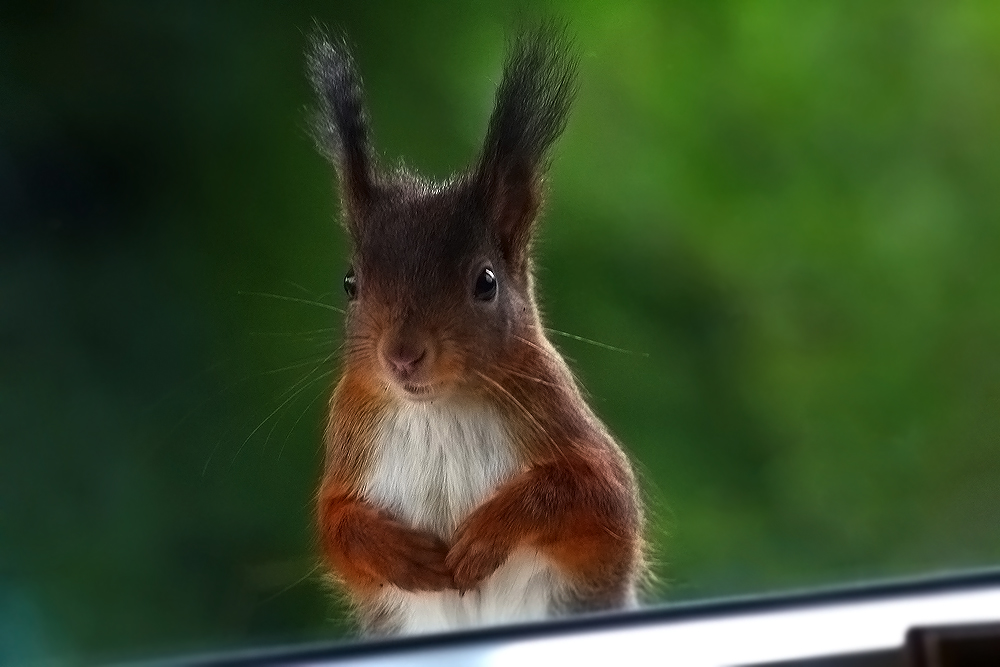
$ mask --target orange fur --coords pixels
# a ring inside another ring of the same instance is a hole
[[[321,538],[325,556],[345,585],[358,597],[369,597],[384,585],[390,584],[407,591],[440,590],[454,587],[453,579],[445,563],[447,547],[437,536],[409,528],[335,483],[324,484],[320,499],[320,520]]]

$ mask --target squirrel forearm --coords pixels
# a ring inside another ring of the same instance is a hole
[[[436,536],[409,528],[357,497],[336,485],[328,485],[321,493],[319,512],[320,531],[324,555],[347,586],[356,593],[371,592],[387,582],[406,590],[439,590],[453,587],[453,580],[444,562],[447,546]]]
[[[547,554],[569,577],[586,580],[634,568],[640,552],[638,504],[629,485],[623,481],[621,472],[601,460],[567,456],[564,460],[534,466],[506,483],[488,500],[470,515],[457,531],[447,562],[453,568],[456,582],[460,588],[471,587],[501,564],[512,550],[520,546],[532,546]]]

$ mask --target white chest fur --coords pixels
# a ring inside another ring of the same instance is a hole
[[[449,542],[458,524],[500,484],[518,471],[518,464],[510,433],[500,417],[488,407],[444,402],[402,404],[385,418],[378,429],[375,458],[362,491],[367,498],[412,526],[434,532]],[[402,632],[437,631],[486,624],[544,618],[548,613],[557,577],[547,562],[533,550],[520,549],[477,590],[460,597],[456,591],[429,593],[409,593],[392,587],[383,594],[383,604],[398,617]]]
[[[384,419],[378,431],[376,457],[364,490],[367,498],[413,525],[436,533],[447,540],[462,519],[505,479],[514,472],[516,461],[509,432],[498,415],[485,406],[439,402],[404,404]]]

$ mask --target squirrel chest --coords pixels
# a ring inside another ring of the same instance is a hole
[[[458,405],[446,401],[399,403],[384,416],[376,431],[373,463],[365,481],[363,493],[369,500],[412,525],[436,533],[447,541],[463,518],[489,495],[493,489],[517,470],[518,466],[511,436],[501,418],[487,407],[465,403]]]
[[[486,407],[435,402],[402,404],[387,412],[377,428],[373,460],[361,492],[371,502],[411,525],[437,534],[449,542],[457,526],[504,481],[521,470],[512,438],[500,416]],[[454,590],[435,592],[407,592],[388,585],[382,595],[382,604],[402,631],[412,633],[547,617],[557,595],[558,576],[547,560],[533,549],[518,549],[482,586],[463,595]]]

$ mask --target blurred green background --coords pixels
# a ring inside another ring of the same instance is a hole
[[[580,96],[551,173],[550,203],[539,247],[541,295],[550,326],[630,351],[616,352],[561,336],[556,339],[589,390],[595,408],[631,451],[645,481],[659,584],[652,598],[677,601],[986,566],[1000,561],[1000,8],[995,1],[588,1],[545,4],[572,23],[582,55]],[[460,2],[133,3],[122,0],[66,4],[5,2],[0,12],[0,663],[79,662],[342,636],[345,614],[320,583],[312,534],[312,498],[319,473],[322,411],[336,368],[328,358],[340,335],[338,314],[305,301],[339,305],[346,250],[338,225],[332,174],[308,138],[303,49],[314,18],[347,31],[356,43],[380,151],[440,178],[472,158],[486,126],[507,28],[530,6]]]

